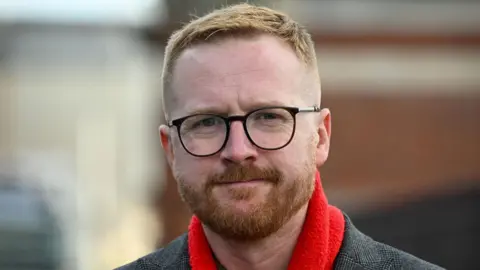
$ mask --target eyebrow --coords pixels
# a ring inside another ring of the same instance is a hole
[[[199,108],[195,108],[187,109],[185,115],[185,116],[199,114],[223,114],[219,112],[225,111],[225,109],[222,109],[218,107],[197,107]]]
[[[186,114],[184,115],[205,114],[228,115],[227,110],[228,109],[217,107],[211,106],[213,107],[202,107],[187,109]],[[267,107],[277,107],[292,106],[291,104],[287,104],[283,102],[277,101],[255,101],[244,108],[246,112],[252,111],[256,109]]]

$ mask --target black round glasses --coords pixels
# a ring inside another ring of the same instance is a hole
[[[286,146],[290,143],[294,136],[296,124],[296,114],[303,112],[320,112],[320,106],[304,107],[305,108],[291,107],[267,107],[254,110],[245,115],[224,117],[216,114],[196,114],[176,119],[170,122],[168,126],[171,127],[176,126],[181,143],[185,150],[190,154],[197,157],[204,157],[214,155],[221,151],[225,146],[228,140],[230,131],[230,124],[234,121],[241,121],[248,139],[252,144],[261,149],[268,150],[277,150]]]

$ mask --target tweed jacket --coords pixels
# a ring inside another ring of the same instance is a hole
[[[354,270],[364,270],[397,269],[408,270],[412,269],[433,270],[443,269],[441,267],[431,264],[412,255],[376,241],[360,232],[352,223],[350,219],[344,213],[345,219],[345,230],[343,242],[339,252],[335,260],[334,269],[337,270],[343,269]],[[131,263],[118,268],[115,270],[190,270],[188,247],[187,234],[183,234],[165,247]]]

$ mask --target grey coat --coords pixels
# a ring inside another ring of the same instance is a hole
[[[443,268],[429,263],[402,251],[376,241],[360,232],[352,223],[350,219],[345,214],[345,234],[341,248],[336,258],[334,269],[338,270],[343,269],[355,270],[400,269],[405,270],[410,269],[435,270]],[[183,234],[164,248],[158,250],[150,254],[131,263],[116,269],[117,270],[190,270],[187,238],[187,234]]]

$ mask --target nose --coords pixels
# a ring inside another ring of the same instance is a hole
[[[227,138],[227,142],[224,149],[221,152],[221,156],[222,160],[226,163],[234,163],[239,164],[251,162],[256,160],[258,154],[256,148],[250,141],[247,136],[243,126],[240,121],[231,122],[230,127],[229,138]]]

